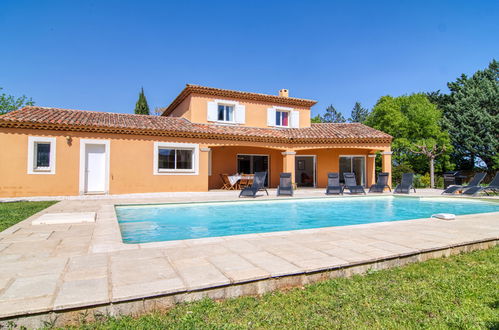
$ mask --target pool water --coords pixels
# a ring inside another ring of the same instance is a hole
[[[499,203],[473,200],[442,198],[420,198],[382,196],[378,197],[298,199],[259,201],[168,204],[129,206],[116,206],[116,211],[124,243],[141,243],[256,233],[363,224],[388,221],[428,218],[437,213],[452,213],[458,215],[493,212],[499,212]]]

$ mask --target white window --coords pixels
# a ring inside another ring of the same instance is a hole
[[[154,145],[154,175],[173,174],[197,174],[198,170],[198,159],[199,149],[197,144],[175,143],[168,143],[156,142]]]
[[[291,126],[290,125],[290,121],[289,119],[290,115],[290,112],[288,111],[276,110],[276,117],[275,122],[276,126],[287,127]]]
[[[207,103],[207,120],[210,122],[214,122],[228,124],[245,124],[245,106],[236,101],[226,100],[215,100]]]
[[[275,106],[267,109],[267,125],[271,127],[280,127],[299,128],[300,124],[299,123],[299,115],[300,115],[299,111],[291,108],[281,107]]]
[[[56,139],[48,137],[28,137],[28,159],[27,170],[28,174],[55,174],[56,146]]]
[[[234,122],[234,106],[230,105],[226,105],[220,104],[218,106],[218,121]]]

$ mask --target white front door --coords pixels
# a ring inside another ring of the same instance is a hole
[[[106,146],[103,144],[86,144],[85,149],[85,192],[105,192],[106,188]]]

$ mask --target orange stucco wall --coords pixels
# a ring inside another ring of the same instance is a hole
[[[153,175],[154,142],[182,142],[193,143],[197,141],[186,139],[178,139],[130,135],[89,133],[15,129],[0,129],[0,143],[2,147],[2,152],[0,156],[0,197],[79,195],[80,147],[80,138],[110,140],[110,159],[109,194],[181,191],[206,191],[208,187],[208,156],[206,152],[199,152],[199,175]],[[52,175],[27,174],[28,136],[56,137],[56,173]],[[65,136],[71,136],[72,140],[69,145]]]
[[[191,122],[191,107],[190,109],[192,95],[190,95],[184,99],[174,110],[169,116],[174,117],[182,117],[187,119]]]
[[[0,155],[0,197],[76,195],[80,194],[80,139],[88,139],[109,140],[110,147],[109,194],[187,191],[204,191],[221,187],[220,173],[231,174],[237,172],[237,154],[256,154],[269,155],[270,166],[269,181],[271,187],[276,187],[279,182],[279,175],[283,170],[283,151],[296,150],[298,155],[317,155],[317,187],[325,187],[327,182],[327,172],[338,171],[339,155],[366,155],[377,150],[389,150],[390,145],[334,145],[318,148],[311,145],[293,149],[294,146],[269,143],[209,140],[117,134],[112,134],[0,128],[0,144],[2,148]],[[198,175],[154,175],[154,142],[191,143],[199,145]],[[56,138],[56,170],[54,175],[27,174],[28,141],[29,136]],[[367,183],[373,182],[370,169],[367,167]],[[211,176],[208,176],[210,151],[211,153]],[[71,143],[68,143],[67,137],[71,137]]]
[[[217,99],[222,99],[230,101],[236,101],[245,106],[245,124],[238,124],[243,126],[268,128],[267,123],[267,109],[276,106],[284,106],[280,104],[265,103],[240,99],[215,98],[196,94],[192,94],[183,101],[169,116],[183,117],[195,123],[208,123],[207,118],[207,104]],[[300,112],[300,128],[306,127],[310,127],[310,108],[291,106],[286,106]]]

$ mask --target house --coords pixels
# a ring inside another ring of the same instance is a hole
[[[139,193],[189,191],[206,191],[222,187],[221,173],[253,173],[257,171],[268,171],[268,187],[277,187],[280,172],[291,172],[298,186],[325,187],[327,183],[327,172],[355,172],[360,185],[370,186],[375,180],[375,154],[381,154],[383,171],[391,173],[391,136],[359,123],[311,123],[311,107],[317,102],[288,96],[288,90],[282,89],[277,96],[191,85],[187,85],[160,116],[136,115],[28,106],[0,117],[0,193],[0,197]]]

